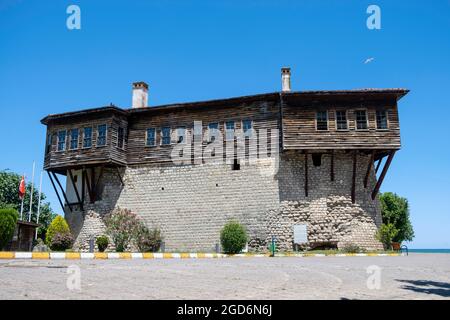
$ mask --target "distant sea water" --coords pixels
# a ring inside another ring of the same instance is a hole
[[[450,254],[450,249],[409,249],[409,252],[414,253],[446,253]]]

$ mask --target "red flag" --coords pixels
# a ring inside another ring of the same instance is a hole
[[[22,178],[20,182],[19,189],[19,198],[22,200],[24,198],[26,191],[24,176],[22,176]]]

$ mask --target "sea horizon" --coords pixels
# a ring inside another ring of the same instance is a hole
[[[444,249],[415,249],[411,248],[411,249],[407,250],[412,253],[450,253],[450,248]]]

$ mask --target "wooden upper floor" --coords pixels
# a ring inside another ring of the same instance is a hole
[[[67,169],[86,166],[108,165],[123,166],[144,163],[155,163],[170,162],[173,146],[180,144],[194,145],[195,135],[200,137],[203,151],[220,138],[224,146],[231,140],[235,141],[241,134],[243,138],[256,137],[257,145],[248,147],[251,152],[259,152],[261,132],[269,137],[276,137],[281,150],[316,150],[335,149],[396,150],[400,148],[400,130],[397,103],[408,91],[404,89],[372,89],[366,90],[331,91],[313,91],[265,94],[199,102],[130,109],[123,109],[113,106],[46,116],[41,122],[47,126],[44,169],[63,172]]]

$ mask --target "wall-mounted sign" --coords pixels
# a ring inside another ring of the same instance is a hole
[[[297,225],[294,225],[294,243],[297,244],[301,244],[306,243],[308,242],[307,233],[307,225],[305,224],[301,224]]]

